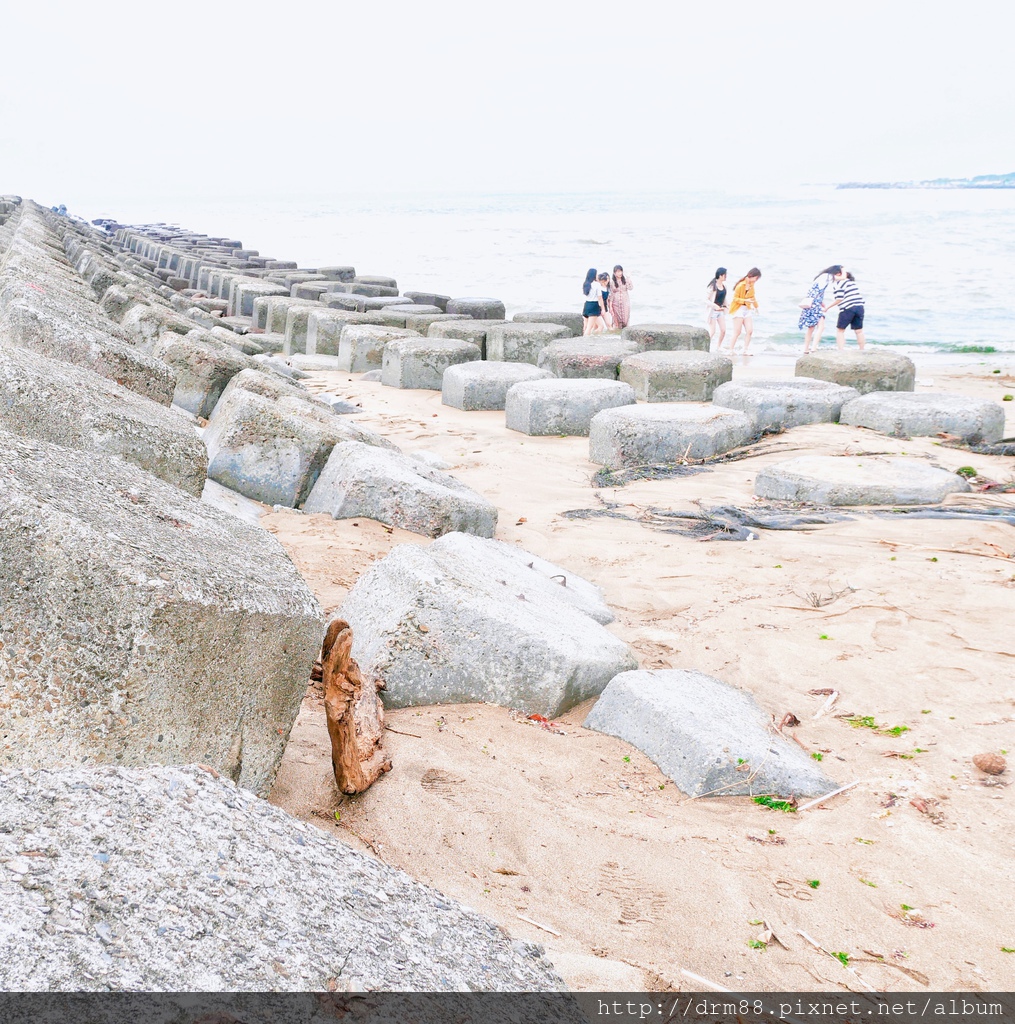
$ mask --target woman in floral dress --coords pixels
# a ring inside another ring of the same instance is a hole
[[[805,329],[804,354],[808,354],[812,348],[816,350],[820,342],[825,321],[824,296],[829,283],[841,270],[841,266],[833,265],[823,270],[816,275],[805,299],[800,303],[801,311],[798,323],[798,329]]]
[[[609,287],[609,311],[612,317],[612,325],[614,329],[621,329],[629,325],[630,315],[630,301],[629,292],[633,287],[632,282],[625,276],[623,267],[617,264],[613,269]]]

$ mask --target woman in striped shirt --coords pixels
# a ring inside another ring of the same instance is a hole
[[[864,320],[864,300],[856,284],[853,274],[840,268],[834,279],[833,294],[833,301],[825,307],[826,311],[834,306],[839,306],[836,335],[836,345],[839,350],[845,349],[845,331],[850,328],[854,331],[860,351],[865,349]]]

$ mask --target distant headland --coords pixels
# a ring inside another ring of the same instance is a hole
[[[852,182],[840,183],[836,187],[840,189],[1015,189],[1015,172],[1005,174],[981,175],[970,178],[941,178],[922,181],[898,182]]]

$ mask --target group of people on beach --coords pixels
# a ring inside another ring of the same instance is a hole
[[[628,325],[630,318],[630,291],[633,285],[624,272],[624,268],[619,264],[614,266],[612,275],[605,271],[599,272],[594,268],[588,269],[583,286],[583,313],[584,323],[583,336],[613,329],[622,329]]]
[[[826,313],[834,307],[838,307],[836,343],[838,349],[844,349],[846,329],[853,329],[860,350],[865,349],[864,320],[864,301],[852,273],[844,269],[842,265],[832,265],[822,270],[815,276],[806,296],[798,304],[801,310],[797,328],[805,330],[804,355],[818,347],[824,329]],[[708,325],[710,340],[714,341],[718,333],[717,351],[722,352],[726,331],[726,315],[733,318],[733,330],[730,342],[730,355],[734,354],[737,341],[742,333],[744,337],[743,355],[751,355],[749,349],[753,333],[753,318],[759,307],[754,288],[762,275],[760,269],[753,267],[734,285],[732,299],[728,302],[727,269],[719,266],[707,287]],[[825,304],[828,286],[832,287],[833,300]]]

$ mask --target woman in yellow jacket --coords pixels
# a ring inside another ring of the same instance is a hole
[[[753,316],[759,309],[755,294],[755,285],[762,275],[757,267],[751,269],[735,284],[730,310],[733,321],[733,330],[730,346],[730,354],[734,355],[736,342],[742,331],[744,332],[744,355],[749,355],[749,348],[753,333]]]

